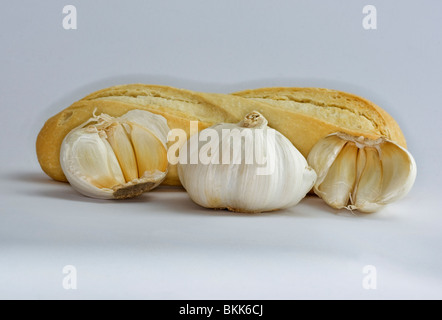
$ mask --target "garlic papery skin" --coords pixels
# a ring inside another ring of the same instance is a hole
[[[313,191],[333,208],[340,209],[344,208],[368,213],[377,211],[384,206],[405,196],[413,186],[417,172],[415,160],[408,151],[394,142],[382,137],[374,140],[363,137],[357,137],[342,133],[334,133],[322,139],[313,147],[308,156],[308,162],[318,175]]]
[[[64,173],[71,186],[79,192],[89,197],[103,199],[121,199],[134,197],[150,190],[159,185],[166,176],[168,166],[167,155],[167,136],[169,129],[165,118],[142,110],[132,110],[120,117],[112,117],[106,114],[95,115],[85,123],[74,129],[64,138],[60,153],[60,162]]]
[[[306,160],[287,138],[277,131],[267,126],[267,120],[259,113],[255,111],[250,113],[238,124],[222,123],[203,130],[193,136],[179,149],[178,174],[182,184],[194,202],[206,208],[225,209],[236,212],[253,213],[276,210],[290,207],[298,203],[312,187],[316,178],[316,173],[308,165]],[[240,139],[235,142],[235,137]]]

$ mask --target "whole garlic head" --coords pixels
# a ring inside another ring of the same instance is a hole
[[[237,124],[223,123],[208,128],[194,135],[179,150],[178,174],[181,182],[193,201],[204,207],[219,209],[227,209],[231,211],[252,213],[275,210],[289,207],[298,203],[312,187],[316,178],[316,173],[308,165],[306,160],[287,138],[275,130],[267,126],[267,120],[259,113],[255,111],[245,116],[244,120]],[[210,143],[206,142],[210,136]]]
[[[413,156],[405,149],[394,142],[383,138],[373,140],[362,137],[357,137],[342,133],[334,133],[320,140],[312,149],[308,156],[308,162],[318,174],[318,178],[314,186],[314,192],[332,207],[338,209],[345,208],[351,210],[357,209],[362,212],[373,212],[385,205],[401,198],[409,192],[415,180],[416,174],[416,165]]]
[[[168,166],[166,145],[169,129],[165,118],[142,110],[132,110],[117,118],[104,114],[94,116],[85,123],[74,129],[64,138],[60,153],[60,161],[63,171],[71,186],[79,192],[90,197],[104,199],[120,199],[134,197],[159,185],[166,175]]]

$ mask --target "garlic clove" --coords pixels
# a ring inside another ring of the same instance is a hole
[[[138,161],[138,173],[140,177],[146,172],[153,172],[157,170],[164,172],[167,168],[168,164],[167,155],[167,151],[164,147],[159,139],[147,129],[137,124],[131,123],[130,126],[130,134],[132,142]]]
[[[156,138],[160,140],[162,144],[166,147],[167,143],[167,136],[170,130],[167,124],[167,120],[163,116],[151,113],[147,111],[135,109],[128,112],[119,118],[119,119],[125,123],[132,123],[137,124],[142,127],[148,129]]]
[[[87,132],[78,137],[78,138],[72,146],[72,153],[79,155],[71,160],[71,165],[77,170],[83,174],[90,183],[97,187],[111,187],[125,182],[124,177],[117,160],[108,142],[100,137],[97,133],[87,133]]]
[[[347,141],[341,139],[335,135],[330,135],[326,137],[318,141],[318,142],[313,148],[309,155],[308,160],[309,165],[316,169],[315,170],[317,175],[316,185],[321,184],[327,175],[329,169],[343,148]]]
[[[119,123],[113,123],[106,131],[107,135],[107,139],[113,150],[117,158],[124,175],[125,180],[128,181],[138,178],[137,162],[130,138],[129,138],[127,133],[123,126]]]
[[[416,177],[416,165],[414,159],[408,151],[394,143],[387,141],[382,146],[380,156],[381,156],[381,160],[383,176],[383,181],[381,195],[378,200],[382,204],[398,200],[409,192]]]
[[[356,172],[356,181],[359,181],[366,164],[367,159],[366,150],[364,147],[360,147],[362,148],[359,148],[357,156]],[[356,183],[353,192],[354,195],[356,193],[358,188],[358,184]]]
[[[87,122],[71,131],[63,140],[60,155],[60,162],[64,173],[73,188],[86,196],[103,199],[117,199],[130,198],[152,189],[160,184],[165,178],[168,166],[166,144],[167,134],[158,138],[153,132],[160,134],[169,131],[164,118],[156,115],[146,115],[147,111],[138,110],[120,118],[115,118],[105,114],[94,116]],[[133,121],[133,116],[140,116],[144,121]],[[151,121],[148,126],[152,129],[144,127],[142,122]]]
[[[354,188],[356,177],[356,163],[358,148],[352,143],[349,141],[338,155],[328,171],[328,172],[322,183],[315,189],[315,192],[320,195],[323,200],[333,208],[340,209],[346,207],[349,201],[351,192]]]
[[[60,161],[62,168],[69,180],[68,180],[72,187],[81,193],[95,198],[108,199],[112,199],[112,187],[121,184],[125,182],[124,176],[119,165],[118,161],[109,144],[106,140],[101,138],[97,132],[87,132],[85,129],[72,132],[66,137],[62,145],[60,155]]]
[[[351,200],[352,204],[348,207],[351,209],[358,209],[364,212],[375,212],[381,205],[377,203],[377,201],[381,193],[382,180],[383,180],[381,164],[378,151],[375,147],[366,147],[362,150],[365,151],[365,163],[363,167],[359,166],[363,168],[362,170],[355,189],[354,195]]]

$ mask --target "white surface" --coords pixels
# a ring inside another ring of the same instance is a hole
[[[129,1],[69,1],[78,9],[78,30],[63,30],[62,2],[53,0],[42,3],[33,1],[10,1],[1,8],[0,19],[2,51],[0,55],[1,155],[0,162],[0,298],[102,298],[197,299],[387,298],[442,298],[442,247],[440,197],[441,118],[440,97],[442,44],[440,40],[442,3],[438,1],[277,1]],[[349,91],[374,101],[395,117],[404,131],[418,166],[418,179],[409,196],[376,214],[355,216],[331,210],[320,199],[309,197],[289,210],[252,216],[205,210],[192,203],[181,189],[162,188],[136,199],[116,202],[87,199],[75,193],[69,185],[53,182],[40,171],[35,155],[35,139],[45,120],[74,101],[95,90],[112,85],[132,82],[165,84],[203,91],[226,92],[261,86],[320,86]],[[362,29],[362,7],[367,4],[375,5],[378,12],[378,30],[369,31]],[[73,264],[78,270],[78,290],[63,290],[62,267]],[[377,269],[377,290],[365,290],[362,286],[364,265],[374,265]]]

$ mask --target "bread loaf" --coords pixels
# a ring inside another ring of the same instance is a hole
[[[170,129],[179,128],[185,130],[189,135],[190,121],[199,121],[199,131],[219,122],[239,122],[246,113],[256,110],[263,114],[269,122],[269,126],[281,132],[296,146],[305,157],[316,142],[321,138],[331,133],[340,131],[355,135],[363,135],[370,138],[384,136],[397,142],[405,148],[405,140],[397,123],[383,110],[367,100],[350,94],[333,90],[313,88],[266,88],[239,92],[231,94],[204,93],[164,86],[137,84],[130,84],[111,87],[97,91],[76,102],[69,107],[47,120],[37,137],[36,148],[38,160],[44,172],[54,179],[60,181],[66,181],[59,160],[60,146],[66,134],[89,119],[95,110],[96,114],[105,113],[115,117],[120,116],[130,110],[137,109],[146,110],[166,117]],[[175,166],[171,165],[164,185],[180,185]]]

